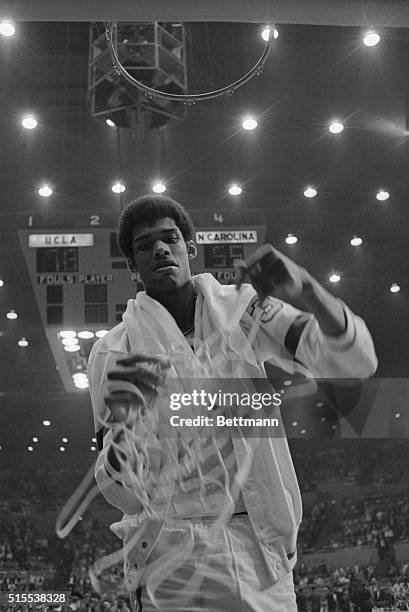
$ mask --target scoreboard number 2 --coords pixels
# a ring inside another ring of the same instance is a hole
[[[90,215],[89,221],[89,225],[93,226],[97,226],[100,225],[100,215],[94,214],[95,215]]]

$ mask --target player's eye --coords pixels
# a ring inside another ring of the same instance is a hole
[[[147,251],[151,249],[153,245],[153,242],[151,241],[145,241],[147,242],[143,242],[135,244],[135,250],[138,251]]]
[[[171,233],[167,234],[164,239],[164,242],[169,243],[167,244],[175,243],[179,241],[179,236],[176,231]]]

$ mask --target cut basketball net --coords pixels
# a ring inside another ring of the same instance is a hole
[[[232,348],[223,332],[218,330],[205,341],[197,341],[187,364],[185,355],[175,352],[166,356],[172,364],[179,364],[187,375],[186,379],[164,378],[154,402],[146,398],[137,386],[127,381],[115,381],[118,391],[127,392],[132,399],[126,419],[120,422],[112,422],[109,410],[100,425],[108,430],[104,443],[114,449],[120,467],[114,479],[140,503],[141,509],[137,514],[113,525],[112,530],[125,539],[124,548],[96,561],[90,570],[90,580],[95,591],[100,593],[113,588],[101,579],[102,573],[125,558],[124,583],[131,594],[143,585],[153,606],[157,609],[179,612],[186,609],[192,612],[197,608],[192,600],[205,578],[220,583],[224,581],[221,573],[207,563],[202,550],[189,576],[178,574],[184,563],[194,552],[195,542],[189,520],[172,518],[180,515],[180,496],[192,492],[205,509],[207,492],[210,486],[220,494],[221,503],[210,521],[205,548],[216,542],[220,531],[230,520],[241,490],[248,478],[252,466],[254,447],[242,437],[246,453],[240,465],[236,464],[232,445],[227,456],[222,450],[227,438],[218,438],[203,427],[189,428],[189,435],[184,434],[183,428],[175,429],[165,417],[169,410],[169,389],[176,387],[184,392],[190,392],[189,377],[202,380],[203,386],[215,384],[208,380],[231,377]],[[183,538],[155,559],[148,559],[147,565],[136,568],[129,559],[141,538],[141,530],[145,528],[147,521],[159,521],[163,528],[165,521],[180,522]],[[57,519],[56,531],[60,538],[66,537],[98,492],[98,488],[93,485],[93,467],[76,491],[63,507]],[[254,340],[259,326],[259,319],[255,319],[248,338]],[[243,362],[243,356],[236,354],[234,358],[235,366]],[[196,416],[191,408],[183,415],[192,417]],[[240,313],[232,312],[232,319],[240,320]],[[235,472],[230,474],[227,465],[235,465]],[[210,598],[215,595],[208,592],[205,596]],[[136,606],[134,593],[131,598]]]

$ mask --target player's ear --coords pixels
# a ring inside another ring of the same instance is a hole
[[[137,265],[134,259],[133,258],[129,258],[127,261],[127,265],[128,269],[131,273],[137,273],[138,271]]]
[[[197,247],[195,243],[191,240],[190,240],[186,243],[187,245],[187,249],[188,257],[191,259],[195,258],[197,255]]]

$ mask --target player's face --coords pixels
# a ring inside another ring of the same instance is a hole
[[[190,280],[191,276],[187,249],[187,245],[180,230],[172,218],[165,217],[148,224],[142,224],[135,227],[132,233],[134,263],[148,294],[166,293],[184,285]]]

